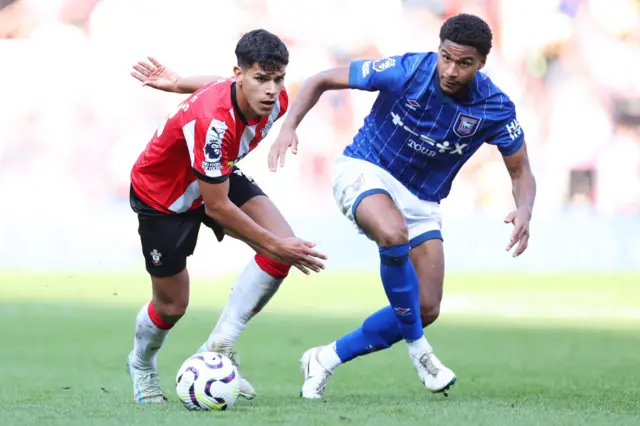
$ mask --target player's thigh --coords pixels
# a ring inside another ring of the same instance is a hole
[[[139,223],[138,231],[140,236],[143,255],[147,272],[150,274],[152,282],[154,302],[163,315],[178,315],[187,307],[189,296],[189,279],[186,267],[187,257],[193,254],[197,241],[202,216],[194,214],[189,216],[159,215],[138,215]]]
[[[403,215],[389,195],[384,193],[375,193],[362,198],[354,209],[354,217],[357,224],[364,232],[380,246],[384,246],[404,244],[408,242],[408,232]]]
[[[259,225],[279,237],[285,238],[295,236],[291,227],[275,204],[265,195],[259,195],[252,198],[242,205],[241,209],[245,213]]]
[[[432,312],[438,313],[443,294],[443,287],[445,263],[442,239],[434,238],[425,241],[410,250],[410,258],[415,269],[419,280],[421,309],[427,313]]]
[[[242,206],[242,210],[255,221],[260,225],[271,232],[281,237],[287,237],[294,236],[293,231],[281,213],[270,199],[265,196],[256,196]],[[272,253],[244,239],[229,229],[224,229],[225,234],[234,238],[241,240],[251,247],[255,252],[266,256],[273,260],[280,261]]]
[[[405,221],[402,213],[395,202],[387,181],[387,177],[382,169],[367,162],[342,156],[335,160],[332,172],[332,185],[334,198],[343,214],[362,232],[382,246],[407,243],[408,233]]]
[[[257,223],[274,234],[281,237],[289,237],[294,235],[293,230],[277,207],[266,195],[258,185],[254,182],[252,178],[244,174],[236,167],[228,180],[230,180],[229,191],[229,199],[246,214],[250,217]],[[238,239],[243,240],[232,231],[223,228],[210,218],[205,218],[205,224],[212,229],[220,242],[225,234]],[[261,251],[254,246],[250,244],[255,250]]]

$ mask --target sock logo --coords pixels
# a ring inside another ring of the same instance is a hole
[[[411,309],[409,308],[396,307],[394,309],[396,313],[402,316],[406,316],[410,314],[411,313]]]
[[[161,261],[162,253],[158,252],[156,249],[153,249],[150,253],[152,261],[153,264],[157,266],[161,265],[162,264]]]
[[[377,348],[372,345],[368,345],[366,348],[366,351],[369,353],[371,353],[379,351],[382,348]]]

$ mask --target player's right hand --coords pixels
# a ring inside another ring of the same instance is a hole
[[[285,263],[289,264],[295,267],[305,274],[309,275],[310,271],[319,272],[324,269],[324,264],[319,259],[326,260],[327,256],[313,249],[315,244],[311,242],[305,241],[296,237],[281,238],[270,251],[278,257]]]
[[[148,57],[148,62],[144,61],[138,61],[138,63],[133,66],[134,71],[130,72],[132,76],[143,83],[143,86],[148,86],[160,90],[171,92],[179,93],[177,82],[181,78],[178,74],[168,69],[161,64],[154,57]]]
[[[271,147],[268,157],[268,163],[270,171],[275,172],[277,169],[279,162],[280,167],[284,167],[285,161],[285,154],[290,147],[293,154],[297,154],[298,138],[294,129],[283,127]]]

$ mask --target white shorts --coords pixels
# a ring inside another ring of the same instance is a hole
[[[364,233],[355,220],[355,211],[360,202],[366,197],[374,194],[381,193],[389,195],[404,217],[408,230],[411,247],[415,247],[428,240],[435,239],[442,239],[441,226],[442,225],[440,207],[439,203],[422,200],[409,191],[406,187],[385,170],[369,162],[341,155],[335,161],[333,165],[332,176],[333,195],[342,213],[357,227],[360,232]]]

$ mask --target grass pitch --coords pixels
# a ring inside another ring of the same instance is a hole
[[[194,282],[190,310],[173,331],[157,359],[163,386],[171,402],[163,406],[139,406],[133,402],[131,385],[125,370],[125,359],[132,346],[134,316],[150,295],[148,279],[140,275],[64,275],[3,273],[0,287],[0,425],[209,425],[213,424],[282,425],[492,425],[640,425],[640,370],[637,365],[640,345],[640,276],[627,275],[451,275],[447,278],[442,317],[426,332],[439,357],[457,373],[458,381],[448,398],[428,393],[418,381],[402,342],[389,350],[372,354],[340,367],[330,381],[324,401],[303,401],[298,397],[301,380],[298,359],[306,348],[329,342],[359,325],[368,313],[384,305],[384,293],[375,275],[321,275],[309,278],[294,274],[264,312],[254,319],[238,342],[243,372],[260,393],[252,403],[240,399],[230,412],[189,413],[176,398],[173,385],[178,367],[207,337],[228,294],[232,279]]]

